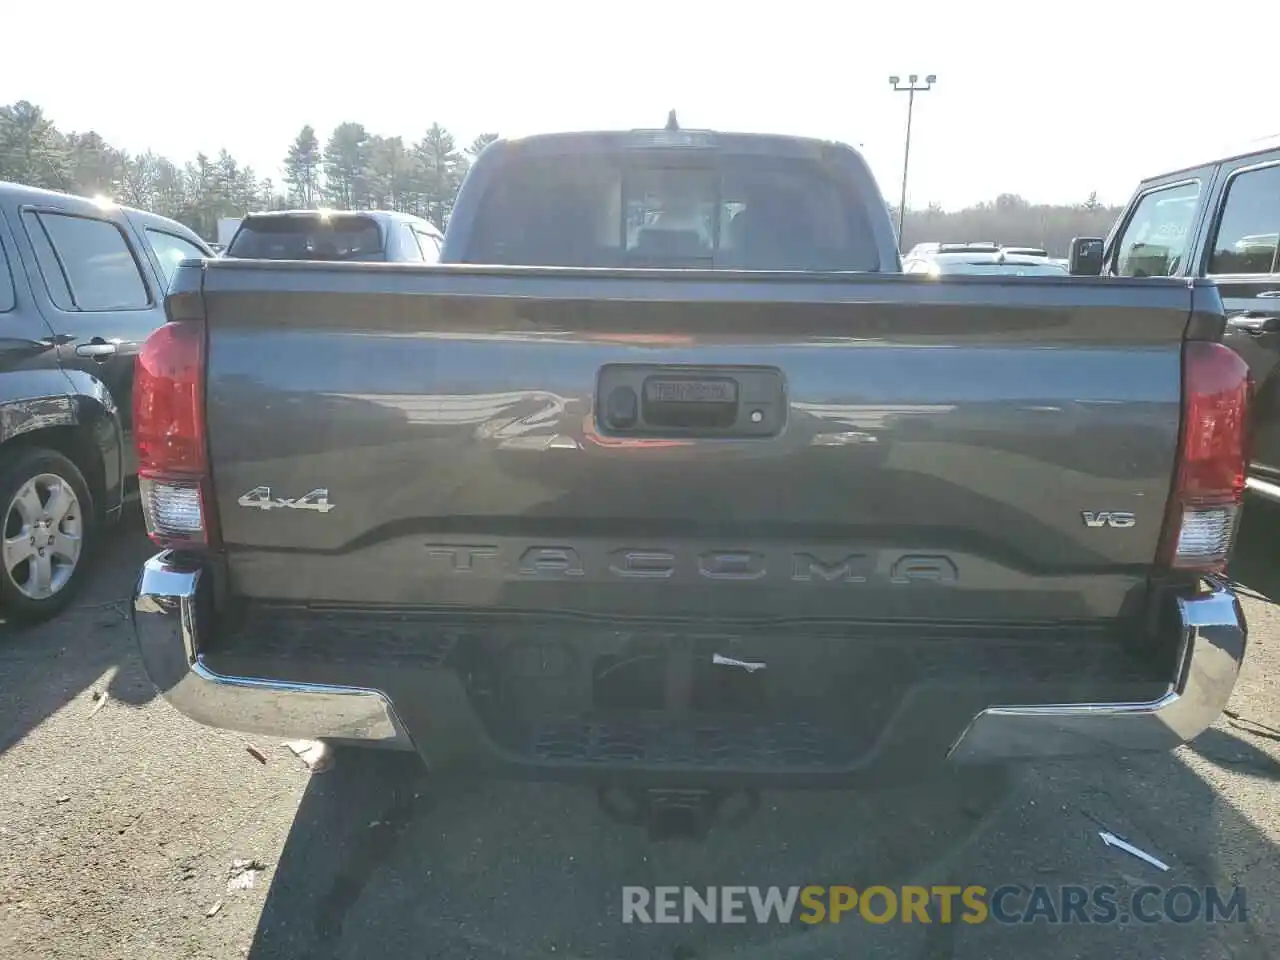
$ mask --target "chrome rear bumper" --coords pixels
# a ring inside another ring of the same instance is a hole
[[[409,750],[416,746],[389,697],[379,690],[353,686],[290,682],[221,674],[210,669],[201,651],[209,638],[200,634],[211,606],[212,585],[198,565],[164,552],[145,562],[133,601],[133,625],[147,673],[168,701],[188,717],[215,727],[288,738],[322,738]],[[1247,632],[1241,606],[1225,584],[1206,581],[1198,595],[1178,600],[1181,625],[1179,672],[1164,695],[1149,702],[1122,702],[992,706],[980,712],[953,743],[944,732],[935,759],[961,763],[1055,758],[1105,752],[1170,749],[1197,736],[1218,718],[1230,698],[1246,650]],[[893,750],[892,730],[881,745]]]
[[[949,752],[949,758],[957,762],[1060,757],[1111,751],[1170,749],[1199,735],[1216,721],[1228,703],[1241,667],[1247,643],[1246,621],[1236,596],[1222,583],[1206,583],[1202,595],[1177,601],[1181,617],[1182,645],[1180,673],[1163,696],[1151,702],[1010,706],[992,706],[977,716]]]
[[[1272,482],[1257,476],[1249,476],[1246,482],[1248,491],[1260,497],[1276,502],[1280,502],[1280,483]]]
[[[410,750],[414,747],[387,697],[379,691],[355,687],[286,682],[220,675],[207,667],[201,655],[201,609],[211,588],[204,581],[201,569],[166,552],[149,559],[144,565],[135,594],[131,617],[145,668],[162,695],[181,712],[199,722],[216,727],[285,738],[328,739]]]

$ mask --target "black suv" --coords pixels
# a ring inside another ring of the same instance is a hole
[[[1270,138],[1228,157],[1144,179],[1108,238],[1075,239],[1071,250],[1072,274],[1137,277],[1208,277],[1217,283],[1229,315],[1225,340],[1249,364],[1256,386],[1251,415],[1253,448],[1247,487],[1256,494],[1280,503],[1280,138]]]
[[[186,227],[165,217],[83,198],[0,181],[0,525],[0,618],[34,620],[51,615],[67,603],[79,582],[99,528],[119,517],[134,471],[130,421],[133,369],[139,345],[164,321],[163,298],[170,277],[182,260],[213,256],[207,244]]]

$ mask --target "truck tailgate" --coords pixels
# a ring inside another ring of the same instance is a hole
[[[631,618],[1097,622],[1139,610],[1160,535],[1180,427],[1180,353],[1197,291],[1186,283],[976,278],[941,283],[889,276],[504,269],[216,262],[205,266],[203,296],[208,328],[208,429],[217,508],[232,593],[258,599]]]

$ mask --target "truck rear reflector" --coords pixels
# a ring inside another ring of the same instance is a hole
[[[1218,574],[1225,571],[1244,494],[1248,462],[1247,419],[1250,380],[1248,367],[1236,352],[1220,343],[1192,341],[1185,344],[1183,358],[1183,413],[1177,470],[1165,525],[1161,561],[1173,568]]]
[[[133,431],[138,464],[140,498],[149,537],[159,545],[173,549],[210,546],[212,497],[206,430],[204,389],[205,325],[198,320],[179,320],[167,323],[150,334],[138,355],[133,386]]]

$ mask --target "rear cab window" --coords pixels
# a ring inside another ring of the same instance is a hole
[[[378,221],[372,217],[355,214],[315,213],[245,218],[226,252],[227,257],[278,260],[361,261],[380,261],[385,259],[385,242]]]
[[[1210,244],[1206,273],[1211,276],[1240,275],[1266,275],[1280,273],[1280,164],[1237,172],[1228,180],[1221,215]]]
[[[1177,275],[1186,265],[1198,208],[1201,187],[1199,181],[1193,180],[1150,190],[1141,196],[1113,246],[1113,271],[1117,276],[1134,277],[1164,277]]]
[[[463,258],[466,262],[517,265],[616,267],[693,267],[759,270],[874,271],[880,268],[874,236],[865,220],[865,201],[816,159],[714,150],[569,150],[563,153],[510,157],[497,172],[480,201],[474,229]]]
[[[122,230],[112,221],[65,213],[27,210],[22,215],[24,226],[35,251],[38,265],[49,295],[55,306],[66,312],[96,312],[149,309],[151,297],[139,263]]]

